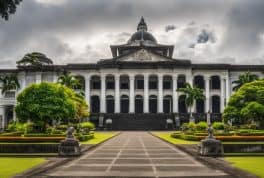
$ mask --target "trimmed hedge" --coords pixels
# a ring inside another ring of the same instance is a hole
[[[0,135],[0,142],[59,142],[65,138],[66,137],[14,137],[16,136],[10,137],[1,137]]]
[[[225,136],[219,136],[215,135],[216,139],[223,141],[235,141],[233,142],[240,141],[264,141],[264,136],[227,136],[229,135]],[[178,134],[171,134],[171,137],[176,138],[187,140],[194,141],[199,141],[206,138],[206,136],[189,135],[184,134],[180,134],[176,133]]]

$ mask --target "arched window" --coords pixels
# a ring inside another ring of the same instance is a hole
[[[138,76],[135,76],[135,89],[144,89],[144,76],[140,75],[136,75]]]
[[[185,75],[179,75],[177,81],[177,88],[184,88],[185,87],[186,79]]]
[[[212,95],[212,113],[220,113],[220,97],[218,95],[214,95],[213,97]]]
[[[91,112],[94,113],[99,113],[100,111],[100,100],[99,96],[94,95],[96,96],[91,96]]]
[[[197,75],[199,76],[195,76],[194,79],[194,86],[199,87],[197,88],[204,89],[205,88],[205,84],[203,76]]]
[[[90,88],[93,89],[101,89],[101,81],[99,76],[92,76],[91,78],[90,85],[91,83]]]
[[[211,80],[210,84],[211,82],[211,89],[220,89],[221,88],[220,77],[218,76],[212,76],[210,82]]]
[[[199,113],[205,113],[204,100],[196,100],[196,112]]]
[[[158,87],[158,80],[157,76],[153,75],[152,74],[149,78],[149,89],[157,89]]]
[[[121,109],[121,113],[128,113],[129,111],[129,97],[126,95],[122,95],[120,99],[121,100],[120,103]]]
[[[164,76],[163,79],[163,89],[172,89],[172,77],[170,76]]]
[[[115,108],[115,104],[114,97],[110,95],[109,94],[106,98],[106,112],[109,113],[114,113]]]
[[[173,102],[172,101],[172,96],[168,95],[164,97],[163,102],[163,109],[164,113],[171,113],[172,111]]]
[[[114,76],[110,75],[109,75],[107,76],[106,77],[106,89],[115,89],[115,80]]]
[[[149,112],[152,113],[157,113],[157,96],[153,95],[152,94],[149,98]]]
[[[140,95],[136,95],[135,100],[135,113],[143,113],[143,97]]]
[[[187,109],[185,100],[186,96],[185,95],[181,95],[178,100],[178,107],[179,113],[187,113]]]

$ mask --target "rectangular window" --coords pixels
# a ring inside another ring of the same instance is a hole
[[[164,81],[163,84],[163,88],[166,89],[171,89],[171,82],[169,81]]]
[[[120,84],[120,88],[123,89],[129,89],[129,84],[126,82],[121,82]]]
[[[136,89],[144,89],[144,80],[137,80],[136,83]]]
[[[95,89],[101,89],[101,85],[100,81],[94,81],[92,84],[92,88]]]
[[[108,81],[106,84],[106,89],[115,89],[115,85],[114,81]]]
[[[157,82],[155,81],[150,81],[149,84],[149,89],[157,89]]]

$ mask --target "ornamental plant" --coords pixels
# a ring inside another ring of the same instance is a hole
[[[42,128],[44,131],[47,125],[51,125],[53,120],[58,121],[66,120],[70,118],[75,118],[77,110],[76,103],[73,99],[76,95],[74,91],[66,87],[59,84],[49,83],[43,83],[39,84],[33,84],[25,89],[18,95],[17,100],[17,106],[15,107],[16,115],[20,122],[25,122],[29,120],[36,123],[42,123]]]

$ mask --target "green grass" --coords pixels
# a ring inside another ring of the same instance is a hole
[[[42,163],[46,161],[46,159],[44,158],[22,158],[4,157],[0,158],[0,177],[3,178],[9,178],[19,173],[21,173],[29,169]]]
[[[264,161],[264,156],[260,157],[262,156],[255,157],[257,156],[253,156],[247,157],[243,156],[241,157],[225,157],[225,161],[226,160],[231,163],[234,167],[237,167],[244,170],[256,175],[262,178],[264,178],[264,173],[263,169]]]
[[[117,134],[119,133],[117,132],[95,132],[94,134],[94,138],[87,141],[84,141],[80,143],[82,144],[98,144],[116,135]]]
[[[196,144],[200,142],[198,141],[191,141],[180,139],[175,138],[171,137],[171,134],[174,132],[150,132],[154,135],[169,142],[173,144]]]

